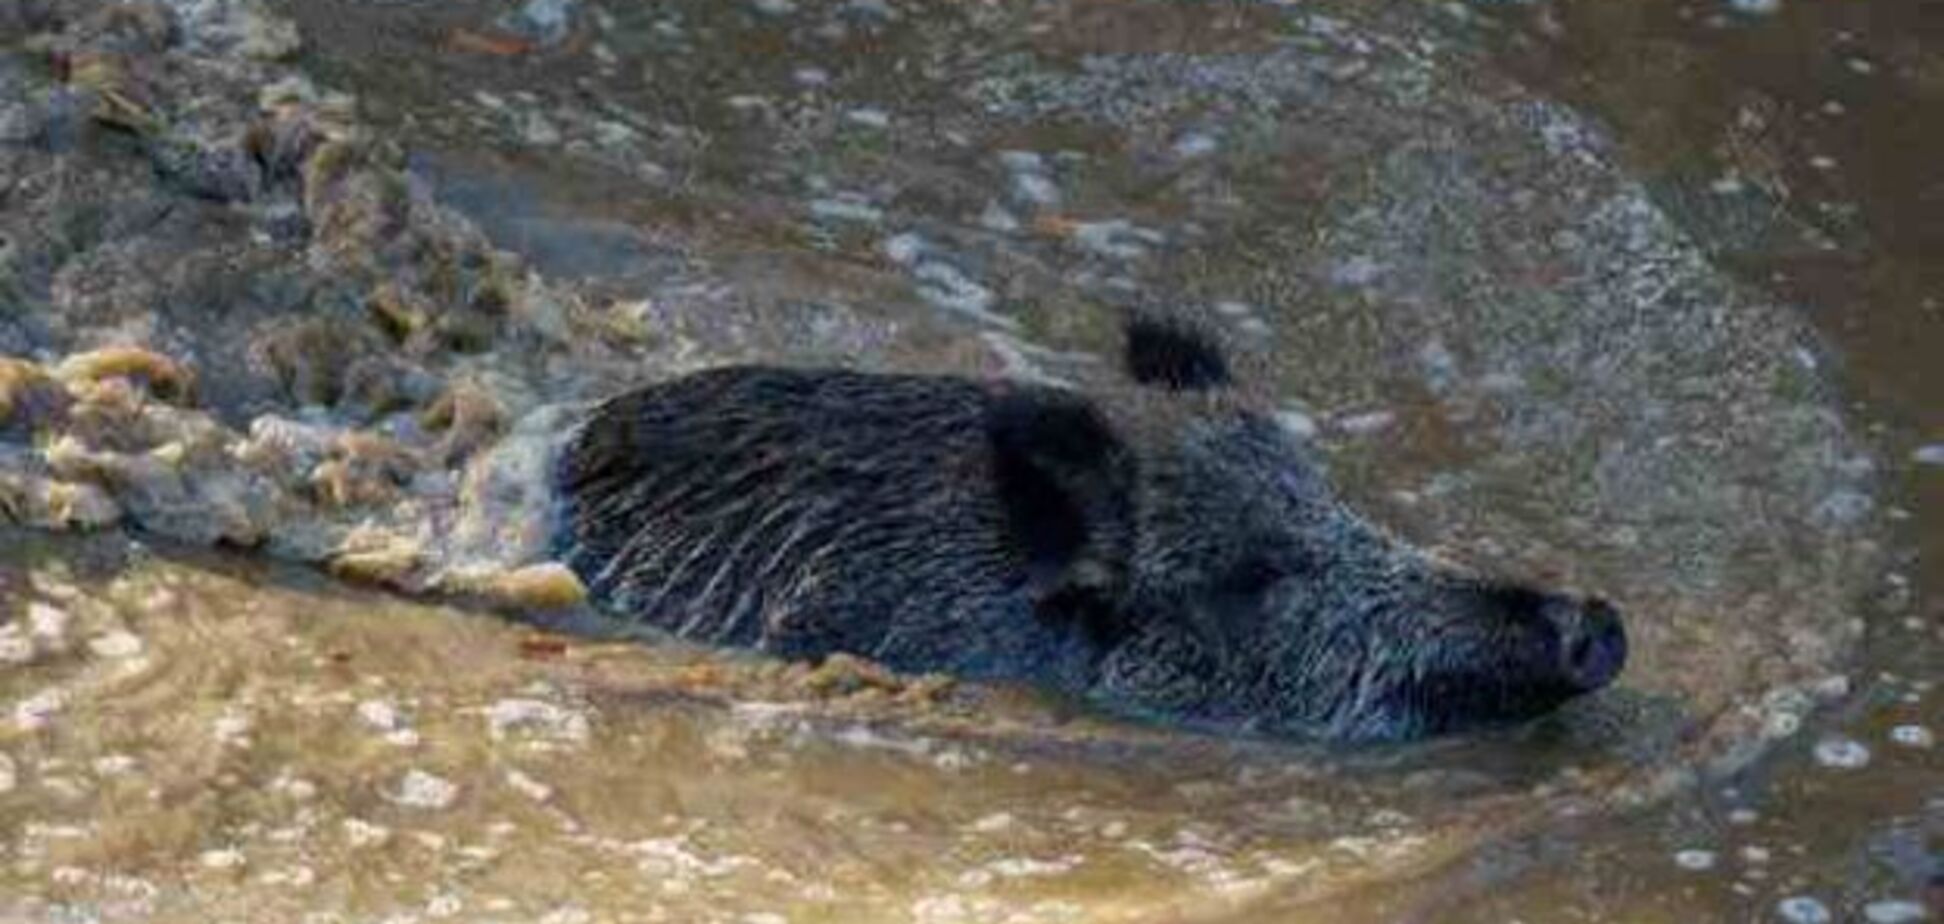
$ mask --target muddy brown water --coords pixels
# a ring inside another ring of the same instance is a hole
[[[756,356],[1068,377],[1098,376],[1104,324],[1089,302],[1155,290],[1207,303],[1240,338],[1276,344],[1246,359],[1326,442],[1334,467],[1361,503],[1401,530],[1492,567],[1615,588],[1645,612],[1629,688],[1527,730],[1354,755],[1129,727],[1029,693],[804,669],[668,644],[618,644],[537,632],[492,614],[345,586],[306,569],[141,538],[0,532],[0,602],[11,623],[0,687],[0,913],[21,920],[433,921],[1922,920],[1938,908],[1944,832],[1939,581],[1944,466],[1919,461],[1943,438],[1939,311],[1941,39],[1925,4],[1789,4],[1765,13],[1674,3],[1379,8],[1372,33],[1346,34],[1327,9],[1288,32],[1288,6],[1093,3],[971,6],[528,4],[567,14],[558,37],[505,18],[518,4],[323,2],[279,5],[306,37],[297,65],[321,83],[358,93],[361,116],[403,140],[412,178],[533,266],[662,337],[648,355],[667,366]],[[1532,182],[1606,190],[1607,174],[1545,167],[1469,102],[1425,111],[1463,124],[1456,147],[1387,157],[1359,131],[1397,130],[1390,94],[1422,100],[1407,69],[1376,90],[1356,85],[1386,15],[1402,35],[1446,45],[1489,99],[1526,114],[1570,157],[1612,158],[1745,295],[1683,266],[1625,194],[1554,202]],[[1368,108],[1312,100],[1302,113],[1349,121],[1290,132],[1275,94],[1222,70],[1180,66],[1159,82],[1113,68],[1115,54],[1262,57],[1293,42]],[[1500,195],[1538,203],[1523,221],[1598,236],[1566,212],[1612,204],[1622,245],[1535,244],[1520,224],[1471,228],[1414,202],[1461,210]],[[1509,290],[1513,311],[1485,305],[1496,284],[1606,297],[1575,268],[1607,259],[1645,262],[1643,301],[1602,304],[1627,324]],[[510,360],[488,372],[570,398],[636,377],[622,357],[563,353],[532,374]],[[1611,132],[1616,150],[1577,147],[1572,128],[1472,67],[1506,72]],[[1732,307],[1718,316],[1660,292],[1671,279]],[[995,114],[967,116],[960,73]],[[1086,77],[1046,82],[1021,55]],[[1864,492],[1875,499],[1867,524],[1847,517]]]

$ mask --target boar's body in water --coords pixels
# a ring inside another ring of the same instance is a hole
[[[1613,608],[1597,600],[1501,584],[1448,570],[1343,507],[1308,449],[1265,414],[1240,406],[1220,352],[1188,330],[1142,321],[1129,328],[1127,364],[1135,385],[1100,398],[1031,384],[946,377],[758,367],[725,367],[633,391],[602,404],[568,442],[558,465],[564,499],[558,549],[608,612],[696,640],[809,659],[840,650],[871,656],[897,668],[1031,681],[1125,710],[1186,723],[1333,739],[1396,740],[1528,718],[1612,681],[1625,659],[1625,638]]]

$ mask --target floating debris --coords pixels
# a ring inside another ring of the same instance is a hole
[[[1925,907],[1914,901],[1897,899],[1873,901],[1864,906],[1863,913],[1866,920],[1872,924],[1914,924],[1918,922],[1930,920],[1930,915]]]
[[[1702,849],[1687,849],[1679,851],[1674,854],[1674,861],[1677,866],[1685,870],[1700,872],[1713,869],[1717,864],[1717,855],[1714,851]]]
[[[1935,734],[1925,726],[1910,724],[1895,726],[1889,733],[1890,739],[1895,743],[1908,747],[1922,749],[1931,748],[1935,743]]]
[[[1777,913],[1787,924],[1831,924],[1833,917],[1827,906],[1818,899],[1808,896],[1794,896],[1781,900],[1776,907]]]
[[[1814,756],[1819,765],[1837,769],[1856,769],[1866,766],[1870,761],[1871,753],[1868,747],[1854,739],[1838,736],[1831,736],[1819,741],[1814,749]]]

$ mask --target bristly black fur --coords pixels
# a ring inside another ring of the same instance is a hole
[[[562,446],[555,477],[562,496],[554,548],[606,613],[698,642],[749,647],[802,660],[846,650],[903,670],[1030,682],[1140,715],[1215,727],[1352,740],[1398,740],[1530,718],[1613,681],[1625,664],[1626,640],[1618,615],[1605,602],[1494,581],[1438,565],[1343,506],[1306,447],[1242,395],[1205,400],[1230,374],[1213,338],[1174,318],[1130,325],[1127,384],[1090,393],[1030,383],[926,375],[754,366],[723,367],[641,387],[598,406]]]
[[[1197,390],[1224,387],[1231,383],[1230,370],[1222,349],[1213,336],[1184,321],[1149,317],[1135,317],[1127,323],[1125,346],[1125,366],[1136,382],[1179,390]]]

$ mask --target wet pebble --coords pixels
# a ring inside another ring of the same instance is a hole
[[[520,131],[525,141],[534,146],[548,147],[558,144],[562,139],[562,134],[554,123],[538,112],[528,112],[522,120]]]
[[[213,869],[231,869],[244,865],[246,859],[242,852],[234,848],[224,848],[205,851],[199,855],[199,863],[206,868]]]
[[[296,801],[307,801],[317,796],[317,785],[308,780],[292,776],[286,771],[272,781],[269,788]]]
[[[1779,10],[1781,4],[1780,0],[1729,0],[1729,7],[1737,12],[1760,15],[1771,14]]]
[[[888,128],[892,120],[888,113],[880,109],[866,107],[850,110],[845,116],[847,122],[861,127],[880,130]]]
[[[1776,907],[1777,916],[1789,924],[1831,924],[1833,917],[1828,907],[1819,900],[1809,896],[1794,896],[1781,900]]]
[[[498,22],[502,27],[545,45],[557,44],[566,37],[570,30],[572,17],[579,0],[530,0],[517,11],[503,18]]]
[[[71,621],[70,615],[64,610],[42,603],[37,602],[29,604],[27,612],[28,621],[32,634],[37,638],[53,644],[59,644],[64,641],[67,627]]]
[[[1713,869],[1717,862],[1717,855],[1714,851],[1699,849],[1688,849],[1679,851],[1674,854],[1674,861],[1676,865],[1685,870],[1700,872]]]
[[[1158,232],[1137,226],[1121,219],[1076,223],[1071,234],[1074,242],[1083,248],[1098,255],[1115,259],[1130,260],[1146,255],[1150,246],[1161,244],[1165,238]]]
[[[33,731],[46,727],[52,720],[53,715],[59,712],[66,704],[67,697],[64,691],[50,688],[42,691],[17,704],[12,712],[16,726],[25,731]]]
[[[375,730],[388,732],[398,730],[402,725],[401,716],[394,705],[384,700],[366,700],[357,706],[357,714],[364,723]]]
[[[591,726],[587,715],[540,699],[500,699],[486,710],[489,737],[495,741],[503,740],[516,731],[559,742],[574,744],[586,743],[591,733]]]
[[[927,245],[922,237],[914,233],[907,232],[887,238],[881,245],[882,252],[893,262],[903,265],[911,264],[924,254]]]
[[[1778,739],[1794,736],[1801,728],[1802,721],[1800,713],[1784,704],[1779,704],[1764,716],[1763,733],[1767,738]]]
[[[1901,725],[1892,729],[1889,736],[1895,743],[1909,747],[1924,749],[1932,747],[1935,742],[1934,733],[1928,728],[1918,725]]]
[[[0,626],[0,663],[9,664],[23,664],[33,660],[36,653],[31,639],[14,624]]]
[[[92,638],[88,644],[89,650],[99,657],[113,659],[125,659],[140,655],[144,649],[144,643],[139,637],[129,632],[117,630]]]
[[[1015,819],[1010,813],[1000,812],[980,818],[971,825],[971,830],[980,833],[994,833],[1005,830],[1013,826]]]
[[[918,291],[925,300],[939,307],[963,313],[983,321],[1010,327],[1015,325],[1010,320],[991,312],[997,296],[989,289],[973,280],[955,266],[939,260],[926,260],[919,263],[913,272],[919,284]]]
[[[247,714],[239,711],[229,710],[217,718],[212,725],[212,734],[217,743],[225,746],[248,747],[251,743],[248,736],[254,725],[253,719]]]
[[[378,846],[388,842],[391,836],[391,829],[355,818],[348,818],[343,821],[342,825],[347,841],[352,848],[360,848]]]
[[[813,200],[810,204],[810,210],[813,216],[818,218],[872,224],[880,223],[884,217],[881,209],[860,198],[840,195],[836,197]]]
[[[1944,443],[1936,443],[1923,446],[1914,451],[1912,455],[1913,461],[1919,464],[1934,466],[1944,466]]]
[[[1182,159],[1193,159],[1208,155],[1218,149],[1219,143],[1213,136],[1199,132],[1190,132],[1177,139],[1173,147],[1174,153]]]
[[[508,770],[504,776],[507,784],[535,802],[544,802],[549,800],[555,792],[552,787],[518,770]]]
[[[1003,167],[1012,172],[1042,172],[1045,168],[1045,160],[1038,152],[1023,150],[1005,150],[998,153],[998,159]]]
[[[1036,172],[1020,172],[1013,175],[1013,191],[1018,200],[1033,205],[1051,206],[1059,203],[1060,197],[1058,189],[1052,181],[1043,175]]]
[[[1868,747],[1852,739],[1839,736],[1832,736],[1822,740],[1814,747],[1814,755],[1817,762],[1823,766],[1835,769],[1856,769],[1868,765],[1871,756]]]
[[[1286,409],[1275,414],[1276,421],[1285,431],[1298,438],[1307,440],[1315,437],[1319,429],[1314,419],[1302,410]]]
[[[1352,436],[1368,436],[1387,429],[1395,423],[1395,415],[1388,411],[1375,411],[1339,418],[1335,423],[1337,429]]]
[[[1907,900],[1878,900],[1865,905],[1863,911],[1865,919],[1872,924],[1908,924],[1929,920],[1930,916],[1924,907],[1916,902]]]
[[[385,794],[388,800],[400,805],[409,807],[436,810],[447,808],[457,799],[459,787],[446,779],[419,769],[414,769],[407,772],[400,781],[396,790]]]
[[[124,754],[110,754],[97,759],[93,762],[93,769],[98,776],[111,777],[126,775],[135,769],[137,761],[133,757]]]
[[[303,36],[298,32],[296,23],[272,13],[266,4],[238,3],[231,15],[236,17],[241,39],[235,48],[245,56],[260,61],[282,61],[297,53],[304,45]]]
[[[257,881],[262,884],[272,886],[288,886],[300,888],[308,886],[315,882],[316,872],[308,866],[296,866],[289,868],[269,871],[260,876]]]
[[[1347,259],[1330,270],[1329,276],[1331,283],[1351,287],[1360,287],[1368,285],[1384,275],[1385,267],[1373,258],[1361,254]]]
[[[978,219],[980,226],[991,231],[1008,234],[1018,231],[1021,226],[1020,220],[997,202],[988,202]]]

